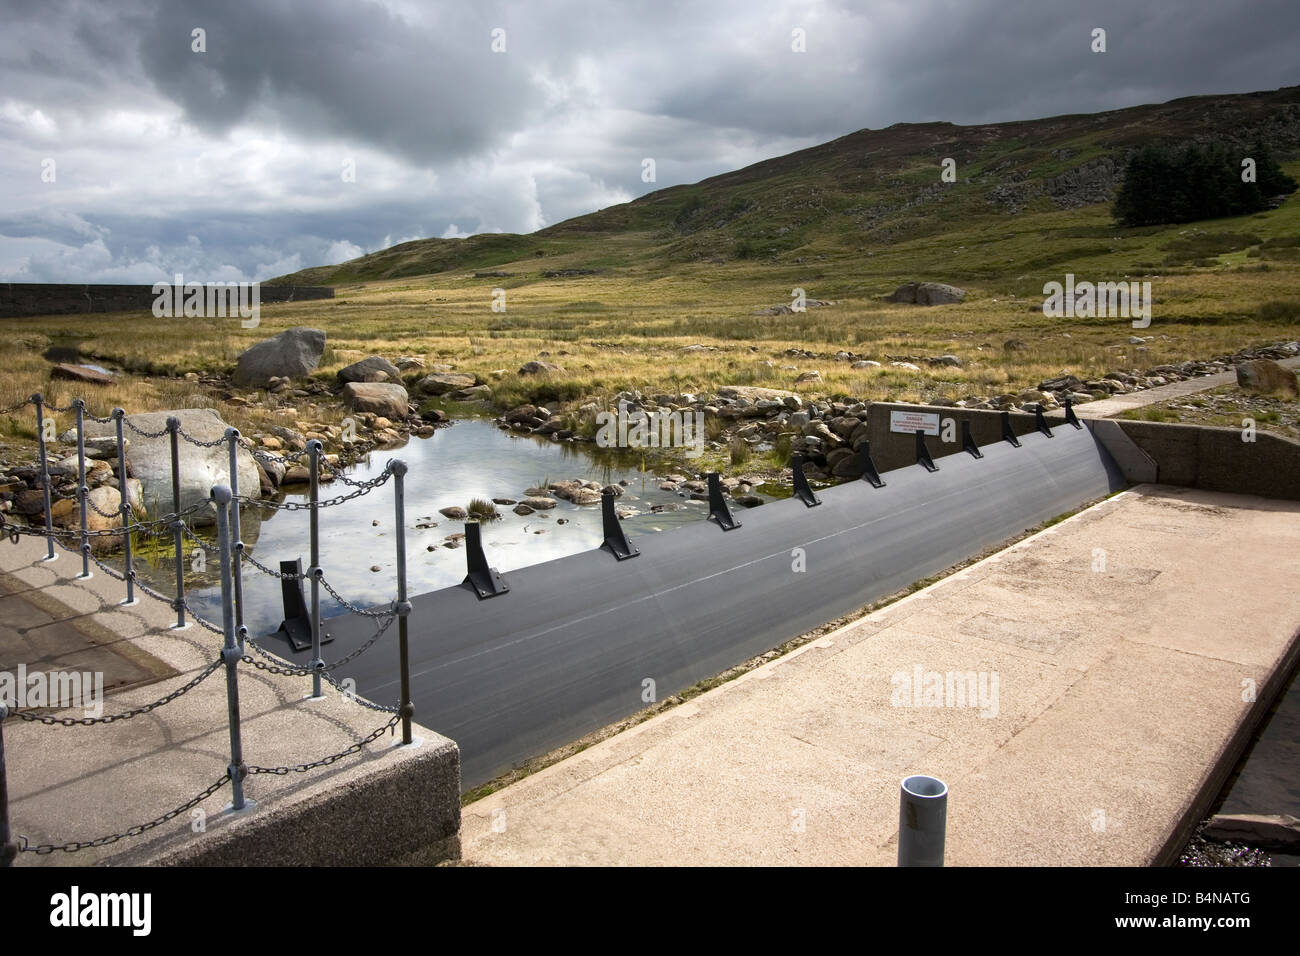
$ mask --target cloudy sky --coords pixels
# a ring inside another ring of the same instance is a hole
[[[1295,46],[1300,19],[1297,0],[883,0],[780,2],[761,0],[457,0],[0,0],[0,281],[151,282],[182,272],[189,281],[260,280],[312,265],[335,263],[409,239],[499,231],[526,232],[667,186],[689,182],[868,127],[936,120],[970,124],[1110,109],[1196,94],[1253,91],[1300,83]],[[1090,52],[1095,27],[1106,29],[1106,53]],[[641,181],[645,158],[654,158],[656,182]]]

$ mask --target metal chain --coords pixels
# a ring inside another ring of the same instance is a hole
[[[377,630],[375,634],[351,653],[342,658],[327,664],[324,669],[328,672],[335,671],[358,657],[376,643],[387,631],[395,618],[395,616],[385,621]]]
[[[167,436],[169,433],[167,427],[157,432],[151,432],[138,427],[132,423],[128,417],[124,417],[123,422],[126,427],[140,435],[147,438],[159,438]]]
[[[328,593],[341,605],[355,615],[376,618],[382,618],[386,616],[390,616],[394,613],[392,605],[382,609],[375,609],[369,610],[361,608],[342,597],[328,582],[322,575],[320,582]]]
[[[60,718],[49,715],[35,714],[24,711],[10,712],[20,719],[30,722],[37,722],[51,726],[90,726],[98,724],[106,724],[129,719],[152,711],[167,704],[180,697],[197,686],[224,663],[221,659],[217,658],[189,682],[160,699],[125,712],[99,717],[84,717],[80,718],[64,717]]]
[[[368,480],[357,480],[348,478],[340,471],[332,467],[322,459],[320,463],[323,469],[331,475],[333,479],[351,487],[362,487],[368,484]],[[386,467],[386,472],[390,469]]]
[[[266,461],[288,465],[297,463],[303,456],[307,455],[306,450],[300,451],[296,453],[291,457],[281,456],[259,449],[249,447],[249,451],[255,458]]]
[[[248,766],[248,774],[263,774],[286,775],[292,772],[306,772],[318,767],[330,765],[342,758],[361,751],[364,747],[376,740],[386,731],[391,733],[401,718],[395,714],[389,721],[346,749],[318,760],[293,766],[283,766],[271,768],[256,766]]]
[[[120,527],[99,530],[63,529],[52,529],[51,534],[56,539],[61,537],[78,538],[83,534],[89,537],[111,537],[138,531],[157,535],[159,528],[170,528],[176,521],[196,512],[203,506],[199,505],[186,510],[177,515],[172,515],[146,522],[136,522]],[[46,529],[23,526],[9,523],[4,514],[0,512],[0,535],[22,535],[46,537]],[[112,518],[119,517],[119,513],[115,512],[104,516]],[[69,496],[68,500],[76,496]],[[185,522],[181,520],[182,527]]]
[[[219,553],[220,549],[218,546],[209,544],[198,537],[186,524],[182,524],[182,531],[183,535],[189,538],[201,548],[208,553]]]
[[[240,660],[258,669],[277,674],[296,677],[311,676],[314,672],[309,668],[295,665],[264,648],[250,637],[244,643],[272,663],[265,663],[246,655]],[[347,698],[368,709],[385,713],[397,713],[399,708],[374,703],[354,693],[348,689],[326,669],[321,671],[322,678]],[[356,657],[355,653],[349,657]]]
[[[60,850],[67,852],[75,852],[83,849],[100,847],[114,843],[124,838],[138,836],[162,824],[191,809],[210,797],[232,779],[228,770],[216,781],[190,800],[147,823],[133,826],[121,833],[101,837],[93,840],[60,844],[49,844],[29,845],[25,836],[17,835],[20,852],[31,852],[40,855],[48,855]]]
[[[365,495],[386,483],[391,474],[391,467],[386,467],[383,473],[375,478],[364,482],[355,483],[357,490],[347,494],[317,502],[314,507],[322,508],[340,505],[348,501]],[[311,510],[314,505],[310,502],[273,502],[262,499],[239,495],[239,501],[269,509],[289,511]]]
[[[208,621],[197,613],[186,600],[184,603],[184,607],[194,621],[205,629],[224,637],[224,629]]]
[[[106,512],[102,510],[94,503],[89,494],[87,494],[86,499],[88,506],[98,514],[106,518],[112,519],[121,517],[121,511]]]
[[[30,404],[35,404],[29,399],[25,399],[14,405],[0,409],[0,414],[10,414],[21,409]]]
[[[209,441],[200,440],[191,436],[178,426],[176,431],[180,437],[191,444],[199,447],[208,448],[214,447],[227,443],[227,439],[224,435],[217,439]]]
[[[262,564],[245,551],[241,553],[242,559],[264,574],[283,580],[301,580],[305,579],[305,574],[300,574],[296,572],[283,572],[274,570]]]

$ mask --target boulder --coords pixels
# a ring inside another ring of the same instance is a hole
[[[890,302],[921,305],[934,305],[958,303],[964,300],[965,290],[947,284],[930,282],[907,282],[886,298]]]
[[[558,372],[564,371],[560,366],[545,362],[537,361],[530,361],[521,366],[517,374],[524,375],[542,374]]]
[[[730,399],[742,399],[750,401],[769,400],[783,401],[788,398],[792,398],[798,403],[797,396],[791,391],[787,390],[754,386],[724,386],[719,388],[717,393],[719,397]],[[797,403],[794,407],[798,407]]]
[[[386,417],[400,419],[407,417],[409,413],[409,397],[405,388],[399,384],[370,382],[352,382],[345,385],[342,392],[343,401],[350,410],[357,412],[369,412]]]
[[[474,375],[449,372],[433,372],[419,380],[415,387],[421,393],[435,396],[462,389],[473,387],[476,382]]]
[[[1236,367],[1237,383],[1241,388],[1257,393],[1286,395],[1292,397],[1300,396],[1300,385],[1295,372],[1269,359],[1256,359],[1240,363]]]
[[[468,517],[468,513],[465,508],[458,506],[450,506],[439,509],[439,513],[452,520],[463,520]]]
[[[265,387],[272,377],[301,377],[315,370],[320,362],[326,342],[326,333],[321,330],[302,327],[296,327],[256,343],[239,356],[233,378],[235,384],[242,387]]]
[[[338,371],[337,376],[339,380],[345,383],[361,382],[365,383],[400,382],[400,370],[386,359],[376,354],[349,365]]]
[[[83,384],[106,385],[113,384],[115,380],[112,375],[79,365],[57,364],[51,369],[51,378],[75,381]]]
[[[131,473],[139,482],[143,505],[149,514],[158,517],[172,510],[170,438],[166,433],[153,439],[130,430],[128,461]],[[212,487],[218,484],[230,485],[228,445],[224,442],[208,447],[200,447],[182,438],[179,442],[181,510],[209,501]],[[168,417],[177,417],[183,432],[197,441],[210,442],[224,437],[228,425],[210,408],[192,408],[127,415],[126,421],[142,431],[152,433],[165,431]],[[237,453],[237,476],[241,495],[257,495],[260,484],[257,467],[249,451],[241,446]],[[113,423],[86,422],[86,433],[95,437],[112,434]],[[215,519],[214,512],[204,507],[186,519],[192,525],[211,524]]]

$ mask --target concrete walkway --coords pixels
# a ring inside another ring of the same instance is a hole
[[[1243,700],[1249,687],[1261,688],[1290,652],[1300,627],[1300,504],[1145,484],[1132,489],[839,631],[468,806],[462,817],[463,857],[488,864],[786,864],[895,865],[899,780],[916,772],[937,776],[949,784],[948,865],[1139,865],[1152,863],[1223,759],[1227,743],[1257,705]],[[972,673],[985,679],[983,706],[933,706],[905,685],[916,672]]]
[[[148,713],[108,725],[62,727],[26,722],[12,716],[3,724],[12,830],[33,845],[92,841],[150,821],[193,798],[223,775],[230,758],[225,670],[220,668],[188,693]],[[103,715],[119,713],[155,701],[188,683],[218,656],[223,637],[194,624],[176,631],[172,608],[147,597],[124,607],[124,584],[95,568],[90,579],[78,579],[80,557],[58,549],[56,561],[44,562],[45,539],[23,536],[16,545],[0,540],[0,671],[99,672],[104,682]],[[338,794],[362,794],[394,771],[412,778],[445,751],[455,757],[453,743],[417,724],[420,748],[395,747],[388,732],[356,753],[310,771],[249,776],[244,792],[256,805],[240,814],[230,814],[231,786],[227,783],[197,806],[140,835],[73,852],[19,853],[16,866],[133,865],[199,853],[206,841],[229,841],[272,816],[285,817],[308,805],[322,818]],[[328,688],[324,698],[310,701],[311,678],[279,675],[244,664],[238,670],[244,760],[251,765],[292,767],[345,750],[390,719]],[[401,841],[383,816],[407,809],[389,789],[376,798],[367,819],[351,818],[350,832],[329,837],[347,850],[352,863],[383,862],[388,848],[375,840],[376,833]],[[291,858],[293,844],[322,837],[287,826],[280,846],[265,838],[246,839],[239,862],[248,865]],[[369,653],[386,655],[397,668],[395,627]],[[454,815],[460,782],[453,771],[445,794]],[[76,718],[87,716],[83,707],[45,712]],[[431,814],[426,800],[419,812]]]

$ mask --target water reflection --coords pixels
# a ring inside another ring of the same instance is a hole
[[[705,519],[707,505],[658,488],[665,466],[652,471],[639,453],[601,449],[587,443],[563,443],[502,431],[488,421],[468,420],[393,449],[383,449],[346,473],[354,481],[378,476],[389,459],[400,458],[407,462],[406,511],[409,592],[413,595],[459,583],[465,576],[465,550],[442,544],[449,535],[463,531],[463,522],[444,517],[438,510],[450,506],[467,507],[472,498],[523,498],[525,489],[572,477],[608,484],[628,480],[617,507],[638,512],[623,522],[630,537]],[[380,489],[320,512],[321,564],[329,581],[344,597],[363,606],[389,602],[395,595],[394,500],[391,480]],[[491,565],[504,572],[597,547],[602,542],[600,504],[580,506],[561,500],[554,509],[519,517],[507,506],[497,506],[502,518],[483,525],[482,537]],[[299,557],[308,565],[309,512],[244,509],[242,536],[252,557],[271,567]],[[275,630],[282,616],[279,581],[245,566],[245,622],[255,636]],[[210,621],[220,620],[219,589],[215,582],[192,592],[191,606]],[[321,485],[321,499],[327,500],[356,490],[338,482]],[[154,584],[167,594],[170,589],[166,566],[159,566]],[[322,593],[322,614],[333,615],[345,610]],[[306,502],[306,487],[284,498],[284,502]],[[654,513],[656,504],[677,509]]]

